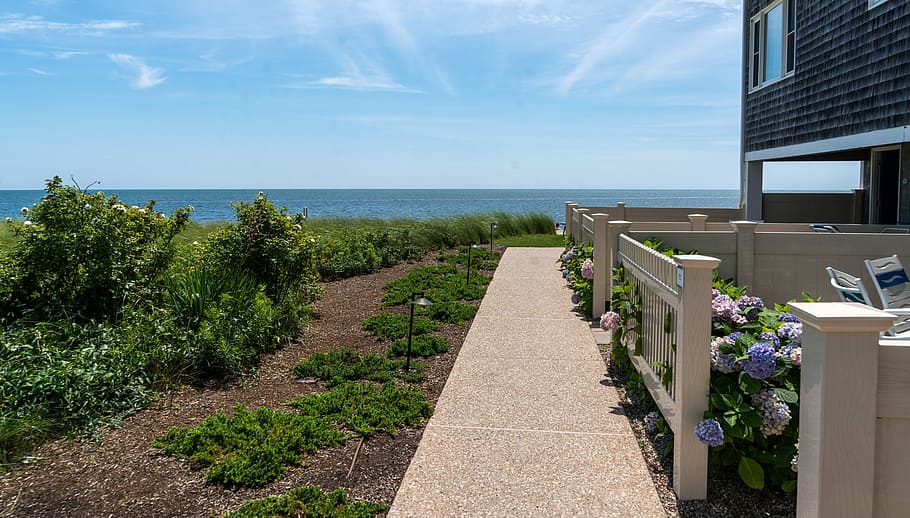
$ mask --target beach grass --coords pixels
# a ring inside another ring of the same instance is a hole
[[[565,237],[560,235],[552,234],[528,234],[524,235],[504,237],[495,239],[495,244],[506,247],[563,247],[565,243]]]

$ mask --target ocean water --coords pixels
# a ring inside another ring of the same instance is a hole
[[[408,190],[386,189],[276,189],[264,191],[277,206],[287,206],[291,212],[302,212],[306,209],[310,217],[414,218],[419,219],[456,215],[498,212],[515,213],[545,213],[558,222],[564,221],[564,202],[570,201],[583,205],[609,206],[624,201],[627,206],[717,208],[738,206],[740,193],[736,190],[652,190],[564,189],[426,189]],[[230,204],[239,201],[251,201],[259,191],[230,189],[176,190],[127,190],[105,191],[107,195],[116,194],[125,204],[142,206],[150,200],[156,201],[156,210],[168,213],[176,207],[193,206],[192,219],[201,222],[234,220],[234,212]],[[21,217],[20,210],[38,202],[45,192],[39,190],[0,190],[0,218]]]

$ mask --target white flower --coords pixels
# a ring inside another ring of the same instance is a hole
[[[88,203],[87,202],[84,206],[84,209],[87,210],[91,209],[91,205]]]
[[[5,222],[7,223],[11,223],[13,221],[11,217],[7,217],[6,219],[5,217]]]
[[[314,238],[310,238],[309,242],[310,241],[312,243],[316,243],[316,239]]]
[[[147,212],[145,208],[141,208],[137,211],[140,213],[145,213]]]
[[[20,210],[21,213],[23,214],[27,214],[29,210],[28,207],[22,207]]]
[[[301,225],[297,224],[295,224],[294,227],[295,229],[300,230],[302,229]]]
[[[198,241],[194,241],[193,240],[192,245],[197,246],[199,245],[199,242]]]
[[[129,208],[137,210],[140,208],[136,205],[134,205]]]
[[[32,225],[33,223],[29,220],[25,220],[22,225],[27,227]]]

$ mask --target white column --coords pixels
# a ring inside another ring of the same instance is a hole
[[[792,303],[791,309],[803,322],[800,404],[799,473],[797,495],[797,516],[810,518],[873,517],[875,488],[876,422],[879,332],[893,325],[894,316],[867,306],[854,303]]]
[[[736,235],[736,281],[739,286],[754,286],[754,247],[755,233],[758,223],[749,221],[736,221],[732,222]]]
[[[706,222],[709,216],[702,214],[689,214],[688,218],[690,222],[692,231],[706,231]]]
[[[594,241],[593,256],[594,267],[592,316],[595,321],[599,319],[605,310],[606,304],[612,292],[612,267],[610,263],[610,255],[608,251],[609,243],[609,214],[597,213],[592,215],[594,222]]]

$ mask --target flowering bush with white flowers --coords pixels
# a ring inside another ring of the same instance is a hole
[[[583,312],[590,317],[592,315],[593,303],[593,246],[589,244],[575,245],[561,255],[559,262],[561,264],[562,274],[573,291],[571,298],[572,303],[580,306]]]
[[[691,433],[709,447],[709,462],[712,470],[734,469],[749,487],[760,489],[770,484],[789,492],[796,489],[796,456],[797,451],[802,325],[786,305],[767,305],[760,298],[747,295],[745,289],[715,276],[712,295],[712,340],[710,346],[711,377],[708,409],[703,420]],[[626,280],[621,267],[615,269],[612,307],[617,317],[604,315],[605,326],[614,331],[614,344],[622,343],[628,347],[614,346],[612,359],[616,365],[627,370],[630,381],[626,385],[627,392],[649,399],[638,374],[628,362],[629,349],[640,350],[641,305],[639,292],[630,281]],[[669,255],[679,253],[654,242],[645,242],[649,246]],[[627,335],[635,337],[636,343],[621,340]]]

